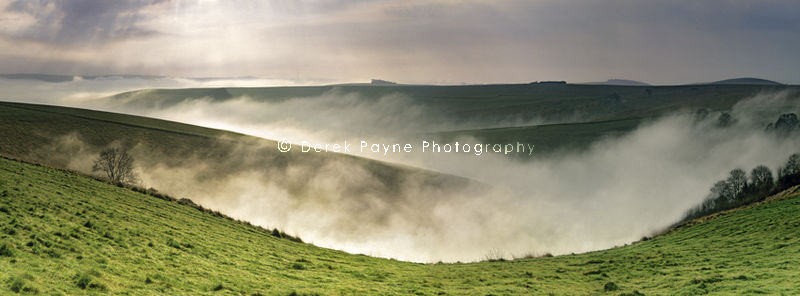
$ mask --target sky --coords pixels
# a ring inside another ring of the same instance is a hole
[[[441,84],[523,82],[542,80],[564,80],[572,82],[604,81],[611,78],[630,79],[656,84],[675,84],[712,81],[737,77],[756,77],[800,85],[800,1],[677,0],[661,1],[607,0],[542,1],[484,0],[379,1],[345,0],[264,0],[186,1],[152,0],[109,1],[95,0],[0,0],[0,73],[33,73],[79,75],[133,74],[190,77],[232,77],[251,76],[274,79],[343,82],[361,82],[376,78],[399,82]]]

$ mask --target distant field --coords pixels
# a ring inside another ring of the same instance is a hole
[[[297,87],[237,88],[154,89],[129,92],[115,95],[112,99],[134,105],[167,107],[190,99],[209,98],[213,100],[224,100],[241,96],[247,96],[256,100],[279,101],[294,98],[321,96],[332,92],[345,93],[357,93],[368,99],[376,99],[389,94],[401,94],[428,108],[454,115],[457,120],[476,120],[509,118],[554,120],[580,115],[584,121],[609,120],[634,117],[645,117],[663,114],[670,111],[702,109],[723,110],[728,109],[742,99],[759,93],[800,89],[796,86],[724,85],[640,86],[580,85],[572,84],[559,85],[535,84],[518,84],[513,85],[422,86],[357,86],[353,85]]]
[[[129,92],[112,96],[109,100],[128,107],[163,108],[193,100],[205,99],[219,102],[243,96],[262,102],[279,102],[294,98],[310,98],[329,95],[358,94],[364,101],[375,100],[388,95],[400,95],[410,99],[413,105],[442,116],[440,121],[467,128],[442,130],[420,130],[421,135],[442,135],[444,140],[467,135],[489,143],[510,143],[521,141],[536,144],[540,155],[564,151],[584,150],[590,144],[602,138],[619,136],[636,128],[640,122],[677,112],[695,112],[702,109],[712,113],[731,109],[736,103],[759,94],[798,91],[800,87],[780,85],[735,85],[627,86],[564,84],[516,84],[511,85],[421,86],[408,85],[386,86],[347,85],[302,87],[232,88],[156,89]]]
[[[0,159],[0,274],[1,294],[33,294],[56,295],[94,294],[268,295],[338,295],[342,294],[423,295],[589,295],[696,295],[700,294],[751,295],[757,294],[797,295],[800,291],[800,189],[796,187],[769,199],[765,203],[692,223],[660,237],[622,247],[585,254],[464,264],[416,264],[343,253],[275,237],[270,232],[174,202],[160,199],[63,171]]]
[[[530,143],[535,145],[534,151],[537,157],[569,151],[579,151],[602,139],[618,137],[636,129],[645,119],[637,118],[575,123],[547,124],[530,126],[482,129],[436,133],[432,135],[438,136],[445,140],[453,140],[460,136],[469,136],[474,137],[485,143],[506,143],[518,141],[522,143]],[[532,159],[524,156],[519,159]]]
[[[728,85],[637,86],[581,85],[514,84],[509,85],[427,86],[350,86],[346,85],[332,86],[244,88],[157,89],[128,92],[112,96],[113,99],[134,104],[168,106],[190,99],[209,98],[215,100],[224,100],[241,96],[247,96],[256,100],[277,101],[296,98],[320,96],[330,92],[357,93],[366,98],[376,99],[389,94],[401,94],[409,97],[415,102],[440,111],[457,115],[459,119],[474,120],[486,118],[501,118],[519,116],[523,119],[534,118],[555,119],[567,116],[582,115],[588,120],[605,120],[658,115],[670,111],[706,108],[713,110],[727,110],[741,99],[761,93],[788,90],[800,90],[798,86]]]

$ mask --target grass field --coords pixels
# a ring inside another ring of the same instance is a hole
[[[0,294],[32,294],[55,295],[106,294],[135,295],[162,294],[199,295],[408,295],[549,295],[695,295],[702,294],[747,295],[752,294],[797,295],[800,291],[800,189],[796,187],[771,198],[766,202],[692,223],[665,235],[631,245],[584,254],[462,264],[417,264],[344,253],[275,237],[268,231],[172,201],[163,200],[72,173],[0,158],[0,275],[3,287]]]

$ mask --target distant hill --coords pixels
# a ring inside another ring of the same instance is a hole
[[[395,82],[385,80],[377,79],[372,79],[370,83],[372,85],[397,85],[397,83]]]
[[[608,79],[607,81],[603,82],[596,82],[582,83],[580,84],[599,85],[604,85],[625,86],[649,86],[650,84],[638,81],[633,80],[619,79]]]
[[[110,102],[124,108],[154,109],[166,108],[192,100],[212,99],[218,102],[245,96],[253,100],[265,102],[279,102],[290,99],[320,97],[331,91],[346,94],[358,94],[358,99],[367,102],[392,94],[402,94],[413,104],[429,112],[438,114],[440,120],[454,122],[453,129],[428,132],[444,132],[445,137],[471,136],[489,143],[512,143],[518,141],[541,143],[537,152],[541,155],[566,149],[583,149],[600,137],[620,135],[635,128],[644,119],[684,110],[708,109],[712,111],[727,110],[740,101],[762,92],[788,90],[798,91],[800,87],[788,85],[702,85],[646,86],[529,83],[528,84],[444,86],[422,85],[383,85],[379,87],[368,84],[288,87],[155,89],[126,92],[109,97]],[[548,124],[548,126],[530,126]]]
[[[710,83],[710,84],[723,85],[784,85],[781,83],[769,80],[757,78],[743,77],[745,78],[738,78],[722,80]]]

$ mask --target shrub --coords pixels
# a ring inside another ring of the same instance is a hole
[[[491,262],[501,262],[506,261],[506,260],[502,251],[493,248],[489,250],[487,254],[484,256],[486,261]]]
[[[20,293],[25,285],[25,281],[22,279],[18,277],[12,277],[9,281],[9,286],[10,290],[16,293]]]
[[[172,238],[169,238],[166,243],[169,246],[180,250],[181,249],[182,249],[181,245],[176,241]]]
[[[82,289],[86,289],[91,281],[91,277],[87,274],[86,273],[83,273],[76,275],[75,282],[78,287]]]
[[[38,294],[39,290],[34,286],[33,286],[28,282],[34,279],[30,274],[25,274],[21,276],[13,276],[8,279],[8,286],[11,291],[17,293],[21,293]]]
[[[48,249],[43,252],[48,255],[51,258],[60,258],[62,257],[60,253],[59,253],[55,250],[51,248]]]
[[[287,234],[284,232],[278,229],[274,229],[271,231],[271,235],[278,238],[284,238],[294,242],[302,243],[303,241],[298,237]]]
[[[607,282],[604,286],[604,291],[608,292],[613,291],[615,291],[619,289],[619,287],[613,282]]]
[[[800,183],[800,153],[796,153],[790,156],[786,164],[778,170],[778,182],[781,189],[785,189],[797,184]]]
[[[319,296],[323,295],[317,292],[306,293],[304,292],[298,293],[297,291],[293,291],[289,294],[287,295],[292,296]]]
[[[4,243],[4,244],[0,246],[0,257],[11,257],[13,256],[13,252],[12,251],[10,246],[9,248],[9,245]]]
[[[74,277],[74,281],[77,287],[81,289],[89,289],[101,291],[106,291],[106,286],[93,277],[99,276],[99,273],[95,271],[91,271],[89,272],[85,272],[77,273]]]

